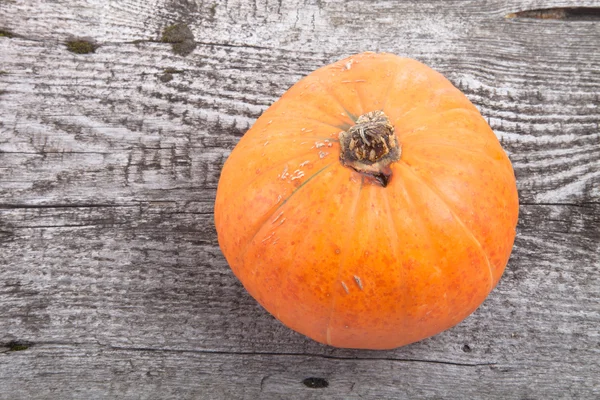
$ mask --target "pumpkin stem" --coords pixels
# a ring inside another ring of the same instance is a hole
[[[340,161],[344,166],[351,168],[362,174],[373,177],[381,186],[386,187],[392,175],[390,164],[400,159],[401,150],[394,132],[394,128],[383,111],[373,111],[360,116],[356,121],[356,125],[352,126],[348,131],[344,131],[339,134],[341,148]]]

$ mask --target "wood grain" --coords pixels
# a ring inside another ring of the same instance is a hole
[[[38,346],[35,358],[23,351],[11,356],[12,362],[4,370],[21,376],[19,382],[9,381],[6,387],[11,393],[24,393],[23,386],[33,394],[30,399],[55,398],[67,392],[71,398],[93,398],[154,399],[165,398],[238,399],[359,399],[472,398],[500,399],[511,398],[555,398],[558,392],[562,398],[596,397],[597,392],[587,368],[581,364],[573,365],[565,363],[553,365],[535,364],[527,367],[467,364],[435,363],[412,360],[397,360],[380,358],[350,359],[331,357],[319,357],[302,354],[257,354],[186,351],[158,351],[147,349],[120,349],[90,345],[71,346],[60,344]],[[302,380],[315,375],[325,378],[330,386],[320,389],[311,389],[302,384]],[[57,353],[61,355],[63,361],[58,367],[55,363]],[[32,363],[36,363],[36,372],[32,373],[27,369]],[[82,382],[94,384],[82,386]]]
[[[0,39],[0,344],[0,399],[109,398],[292,398],[468,398],[596,398],[600,396],[600,124],[600,26],[594,21],[568,19],[504,18],[511,13],[566,5],[558,1],[329,1],[325,0],[261,1],[40,1],[0,1],[0,30],[12,33]],[[441,72],[466,93],[490,123],[514,164],[521,204],[517,241],[507,270],[496,290],[472,316],[448,332],[403,348],[384,352],[333,349],[313,342],[285,328],[258,306],[231,273],[218,247],[212,217],[214,197],[221,166],[235,144],[257,117],[294,82],[314,69],[345,56],[364,50],[387,51],[421,60]],[[170,44],[160,42],[162,30],[178,21],[190,26],[197,48],[185,57],[175,54]],[[99,46],[93,54],[72,54],[64,43],[73,38],[86,38]],[[312,390],[301,383],[308,377],[324,378],[330,386]],[[599,1],[579,1],[577,7],[600,7]]]

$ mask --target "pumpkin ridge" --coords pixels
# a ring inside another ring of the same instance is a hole
[[[364,114],[368,112],[369,111],[365,111],[366,107],[366,102],[364,101],[363,100],[361,92],[358,88],[356,83],[355,82],[353,86],[355,93],[356,91],[357,104],[360,111],[359,112],[359,116]],[[366,81],[358,84],[369,85]]]
[[[339,119],[340,125],[334,125],[319,119],[311,117],[307,115],[301,115],[299,118],[303,120],[313,121],[321,124],[331,128],[335,128],[337,130],[344,130],[349,129],[352,125],[342,120]],[[290,117],[287,115],[277,112],[272,115],[270,114],[268,115],[268,119],[275,121],[280,120],[288,121]],[[288,112],[294,113],[296,111],[293,109],[288,109],[284,102],[281,107],[283,111]],[[304,108],[303,111],[309,114],[314,108],[312,107],[309,109]],[[267,115],[263,114],[264,115],[259,118],[263,118],[267,119]]]
[[[303,115],[301,118],[306,120],[318,122],[324,125],[332,127],[341,130],[345,130],[349,129],[352,125],[342,120],[340,120],[340,124],[343,126],[334,125],[321,120]],[[274,118],[284,118],[284,116],[280,115],[278,115]],[[307,110],[307,112],[309,111],[311,110]],[[288,111],[290,110],[285,110]]]
[[[497,163],[499,162],[504,164],[505,160],[503,159],[497,159],[493,157],[489,154],[476,148],[471,148],[463,147],[456,145],[448,143],[437,142],[434,140],[427,140],[421,142],[418,144],[410,144],[409,147],[416,147],[421,145],[425,145],[429,148],[434,147],[445,147],[450,148],[455,151],[466,153],[475,156],[488,159],[491,162]],[[421,158],[421,155],[416,157]],[[414,153],[412,155],[414,158]]]
[[[396,128],[398,127],[401,121],[405,116],[414,111],[419,109],[419,107],[418,106],[414,106],[408,110],[401,115],[397,117],[393,120],[390,120],[391,124],[394,126],[397,137],[398,135],[397,131],[400,131]],[[382,110],[385,112],[385,109]]]
[[[418,142],[419,141],[426,141],[427,139],[431,139],[431,131],[435,131],[436,134],[445,134],[449,132],[459,132],[465,135],[471,135],[477,138],[481,138],[480,142],[486,142],[487,138],[485,137],[479,132],[471,128],[463,127],[433,127],[431,128],[422,129],[416,130],[416,129],[408,133],[403,136],[403,140],[405,141],[408,139]],[[441,139],[446,139],[446,136],[442,136]],[[471,145],[471,141],[468,139],[469,145]],[[491,133],[495,138],[495,134]],[[424,136],[426,139],[420,138]],[[461,143],[465,141],[462,139]]]
[[[299,153],[292,158],[285,159],[281,162],[272,164],[273,166],[261,171],[261,173],[248,181],[243,183],[237,190],[241,192],[262,177],[264,173],[271,171],[280,167],[285,164],[290,162],[298,158],[303,158],[308,155],[314,154],[314,149],[311,148],[307,151],[303,153]]]
[[[244,249],[241,254],[240,259],[243,263],[248,250],[251,245],[258,234],[264,226],[266,222],[270,220],[273,216],[278,211],[300,190],[308,184],[312,180],[319,175],[324,171],[331,166],[335,164],[335,162],[331,162],[333,163],[328,164],[316,172],[305,180],[305,181],[292,191],[288,197],[281,202],[278,206],[274,208],[272,212],[268,212],[262,219],[263,219],[262,223],[259,223],[257,228],[255,232],[246,244]]]
[[[427,239],[431,248],[435,248],[434,244],[434,240],[433,240],[431,231],[425,227],[426,228],[422,230],[427,234]],[[450,312],[449,307],[448,308],[449,302],[447,296],[444,296],[444,300],[445,306],[446,307],[440,308],[446,310],[445,316],[448,318]],[[425,223],[420,215],[416,214],[419,217],[415,219],[417,219],[422,227],[425,226]],[[406,191],[408,197],[410,200],[410,195],[408,191]],[[443,270],[445,275],[447,276],[447,271]],[[413,204],[412,200],[410,204]],[[443,200],[441,201],[445,204]],[[455,215],[451,212],[453,216]]]
[[[390,95],[392,89],[395,85],[399,75],[399,71],[395,71],[392,76],[388,85],[385,93],[383,97],[383,102],[381,105],[381,110],[385,112],[385,108],[391,96]]]
[[[389,198],[390,194],[390,190],[382,191],[382,196],[385,205],[385,209],[387,213],[387,218],[390,228],[390,230],[394,235],[392,239],[395,244],[400,244],[400,237],[392,211]],[[403,269],[401,264],[398,270],[401,277],[401,282],[406,282],[406,272],[404,268]],[[399,260],[398,254],[395,246],[390,246],[389,249],[392,253],[393,260]],[[408,200],[409,203],[411,203],[407,191],[403,185],[397,185],[405,192],[405,196]],[[402,298],[403,305],[406,301],[405,297],[407,292],[404,290]],[[404,323],[406,323],[406,319],[404,316]]]
[[[470,113],[474,114],[480,118],[483,118],[479,112],[479,111],[460,106],[446,109],[442,111],[438,111],[437,113],[433,113],[437,116],[443,115],[447,113],[459,110],[466,111]],[[428,119],[426,124],[415,127],[409,132],[402,135],[402,140],[413,135],[421,133],[424,127],[429,127],[428,123],[432,119]],[[399,117],[391,123],[396,127],[398,125],[399,119],[405,117],[409,113],[420,108],[417,106],[410,110],[401,117]]]
[[[291,266],[288,266],[288,269],[286,270],[284,280],[283,278],[279,286],[278,297],[275,306],[275,314],[278,320],[282,322],[279,315],[281,305],[283,286],[284,288],[284,283],[288,281],[291,273]],[[298,248],[302,248],[302,245],[309,239],[311,239],[311,233],[320,226],[317,224],[312,224],[310,229],[300,232],[303,236],[302,240],[298,244]],[[336,190],[331,190],[329,194],[332,196],[336,194]],[[338,186],[343,186],[344,182],[342,181],[338,181]],[[323,198],[323,202],[328,199]]]
[[[495,178],[499,178],[503,180],[507,179],[513,172],[509,169],[505,163],[505,159],[496,159],[480,151],[473,151],[470,149],[451,146],[439,146],[432,144],[428,144],[429,148],[442,147],[450,147],[457,153],[467,154],[475,159],[484,160],[490,167],[495,168],[496,173]],[[411,148],[409,148],[410,154],[409,158],[417,159],[423,163],[427,163],[428,161],[423,155]],[[451,161],[453,160],[443,159],[437,159],[436,163],[440,165],[448,166],[451,168],[456,168],[456,164]],[[408,164],[407,159],[403,160]]]
[[[335,290],[335,286],[340,280],[341,274],[344,264],[348,260],[346,255],[340,258],[338,269],[335,280],[332,283],[332,290],[330,306],[330,310],[326,326],[326,342],[328,345],[332,345],[331,334],[331,323],[334,315],[335,303],[338,291]],[[343,248],[347,250],[350,241],[353,235],[353,231],[357,220],[354,217],[360,198],[364,183],[364,177],[361,177],[361,182],[352,205],[351,207],[351,211],[348,215],[352,222],[351,227],[347,233],[344,241]],[[344,254],[348,254],[348,252],[344,252]]]
[[[304,116],[303,115],[303,119],[315,121],[328,126],[334,127],[341,130],[346,130],[350,128],[352,126],[342,121],[339,122],[342,122],[343,126],[333,125],[325,122],[318,119]]]
[[[331,97],[342,109],[345,113],[347,117],[351,119],[354,124],[358,118],[355,114],[349,111],[337,97],[338,96],[334,95],[330,88],[323,84],[320,79],[315,81],[324,89],[324,93],[325,93]]]
[[[432,187],[432,185],[423,178],[416,172],[412,166],[405,161],[402,163],[407,166],[406,170],[408,170],[445,205],[452,216],[465,232],[467,236],[471,238],[477,246],[483,255],[486,261],[489,270],[490,278],[490,291],[494,288],[494,284],[495,280],[493,270],[488,256],[480,242],[475,236],[467,227],[449,204],[445,197]]]
[[[304,140],[312,140],[333,142],[338,143],[339,141],[339,138],[320,136],[303,136],[300,135],[296,136],[278,136],[249,138],[248,141],[252,140],[258,142],[258,146],[262,141],[264,145],[265,138],[267,143],[275,143],[279,144],[285,140],[297,140],[295,141]]]
[[[415,217],[412,221],[416,221],[419,225],[421,229],[420,231],[425,235],[427,241],[432,248],[434,248],[432,236],[430,229],[429,230],[417,211],[412,213]],[[411,193],[407,190],[405,185],[401,184],[398,184],[394,187],[402,190],[405,199],[409,206],[408,208],[412,211],[417,207],[413,201]],[[406,270],[403,264],[400,270],[404,275],[404,281],[409,281],[406,277]],[[395,231],[396,228],[396,217],[390,213],[392,220],[392,224]],[[446,306],[444,309],[446,309],[446,318],[449,312],[448,305],[448,300],[446,296],[445,300]],[[394,172],[401,175],[404,169],[396,168],[399,170]],[[408,300],[404,297],[403,300],[405,302]],[[402,163],[406,164],[405,162]],[[405,321],[406,323],[406,316]]]

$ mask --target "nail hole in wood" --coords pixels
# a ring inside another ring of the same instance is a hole
[[[327,380],[323,378],[314,377],[310,377],[303,380],[302,383],[306,386],[314,389],[325,388],[329,386],[329,384]]]

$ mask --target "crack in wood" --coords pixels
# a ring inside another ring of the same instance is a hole
[[[270,378],[271,375],[266,375],[261,379],[260,384],[260,392],[263,392],[264,388],[264,385],[267,379]]]
[[[16,204],[0,203],[0,209],[40,209],[63,208],[107,208],[130,207],[139,207],[139,204],[121,204],[99,203],[63,204]]]
[[[258,356],[281,357],[290,357],[317,358],[334,360],[363,361],[381,361],[415,363],[421,363],[440,364],[469,367],[496,366],[496,362],[486,363],[466,363],[441,360],[434,360],[407,358],[377,357],[347,357],[313,353],[271,352],[255,352],[204,350],[188,349],[172,349],[164,348],[107,346],[112,350],[121,351],[150,352],[181,353],[211,354],[220,355],[243,356]]]
[[[62,155],[77,154],[88,154],[109,155],[113,153],[108,152],[84,151],[50,151],[42,150],[33,152],[17,151],[10,151],[0,150],[0,154],[23,154],[38,155],[43,156],[49,154],[58,154]],[[132,149],[124,149],[124,151],[130,150]]]
[[[600,7],[554,7],[556,8],[551,8],[527,10],[517,12],[506,15],[506,18],[518,18],[541,19],[563,20],[580,21],[595,21],[600,20]]]
[[[587,207],[596,205],[600,205],[600,200],[599,202],[593,201],[583,201],[581,202],[572,203],[564,202],[558,202],[554,203],[552,202],[520,202],[519,205],[522,206],[549,206],[572,207]]]
[[[11,228],[18,230],[35,229],[70,228],[91,228],[89,227],[98,228],[107,228],[117,226],[131,225],[130,222],[107,222],[106,223],[86,224],[79,224],[45,225],[19,226],[14,226]]]

